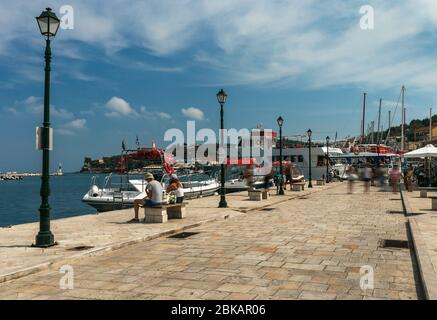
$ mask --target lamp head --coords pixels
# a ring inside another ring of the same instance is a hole
[[[55,36],[59,28],[60,24],[60,20],[52,10],[51,8],[46,8],[46,10],[41,13],[39,17],[36,17],[37,22],[41,33],[44,36],[48,39]]]
[[[227,99],[227,95],[223,89],[221,89],[217,94],[217,99],[220,104],[224,104],[225,103]]]

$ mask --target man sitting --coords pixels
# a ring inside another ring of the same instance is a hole
[[[129,222],[139,222],[139,209],[140,205],[151,208],[158,207],[162,207],[162,196],[163,190],[161,184],[155,180],[153,174],[149,173],[145,173],[145,180],[147,181],[146,192],[146,197],[142,199],[138,199],[134,200],[134,207],[135,217]]]

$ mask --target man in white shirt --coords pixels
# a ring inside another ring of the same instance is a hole
[[[135,217],[129,222],[139,222],[139,209],[140,205],[144,205],[146,207],[162,207],[162,196],[163,190],[161,184],[155,180],[153,174],[149,173],[145,173],[145,179],[147,182],[146,190],[147,197],[143,199],[138,199],[134,200],[134,207]]]

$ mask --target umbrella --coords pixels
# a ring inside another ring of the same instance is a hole
[[[430,144],[424,147],[405,154],[404,155],[405,158],[418,158],[433,157],[437,157],[437,148]]]
[[[424,147],[405,154],[404,155],[405,158],[428,158],[437,157],[437,148],[430,144]],[[428,165],[428,183],[430,187],[431,185],[431,160],[429,160]]]

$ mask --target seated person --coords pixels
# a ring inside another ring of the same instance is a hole
[[[180,182],[176,174],[172,174],[171,177],[170,182],[166,190],[167,193],[169,193],[174,191],[176,194],[176,203],[182,203],[184,198],[184,194],[183,187],[182,183]]]
[[[147,197],[143,199],[138,199],[134,200],[134,207],[135,217],[129,222],[139,222],[139,209],[140,205],[144,205],[146,207],[162,207],[162,192],[163,192],[161,184],[158,181],[154,180],[154,176],[150,173],[145,173],[145,179],[147,182],[146,190]]]

